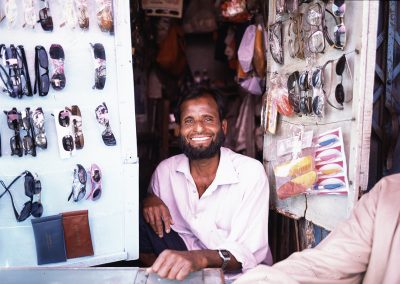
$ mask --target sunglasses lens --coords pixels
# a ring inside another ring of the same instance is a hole
[[[98,200],[101,196],[101,189],[99,188],[97,189],[93,192],[92,200],[94,201]]]
[[[310,25],[317,26],[321,25],[322,20],[321,7],[319,4],[316,4],[309,7],[306,18],[307,21]]]
[[[312,105],[313,111],[317,116],[321,116],[323,112],[324,102],[323,103],[323,98],[321,96],[317,96],[315,97],[314,97]]]
[[[47,146],[47,138],[45,134],[41,133],[40,133],[35,136],[35,142],[37,146],[42,147]]]
[[[83,186],[80,190],[76,199],[73,200],[76,201],[76,202],[82,200],[86,194],[86,190]]]
[[[315,31],[310,37],[308,42],[310,51],[314,53],[319,53],[323,51],[325,47],[323,31]]]
[[[23,153],[22,152],[23,147],[22,142],[19,136],[12,136],[10,139],[10,146],[12,153],[12,155],[15,155],[22,156]]]
[[[345,96],[344,89],[342,84],[338,84],[336,87],[335,92],[335,98],[337,102],[341,105],[343,105]]]
[[[96,171],[95,169],[92,175],[92,180],[98,183],[99,181],[100,183],[101,177],[100,171],[96,169]]]
[[[87,180],[87,175],[86,171],[83,167],[82,165],[78,164],[77,163],[78,170],[76,171],[75,169],[75,173],[77,173],[77,178],[81,184],[86,184]]]
[[[66,135],[68,136],[64,136],[62,140],[63,147],[65,151],[72,151],[74,148],[73,137],[70,135]]]
[[[346,28],[344,24],[341,24],[334,27],[334,33],[333,31],[334,37],[334,44],[339,48],[343,48],[346,44]]]
[[[18,219],[19,222],[21,222],[27,219],[30,215],[32,211],[32,203],[33,202],[29,201],[25,203],[23,208]]]
[[[43,205],[39,202],[35,202],[32,204],[31,213],[32,215],[37,218],[41,217],[43,213]]]
[[[52,31],[53,29],[53,23],[52,18],[50,14],[50,10],[48,8],[44,8],[40,10],[39,13],[40,22],[42,27],[45,31]]]
[[[43,48],[41,48],[37,50],[38,57],[39,63],[41,67],[47,69],[48,67],[48,58],[46,50]]]
[[[39,194],[41,192],[41,188],[42,189],[40,180],[35,180],[34,183],[34,192],[35,194]]]
[[[312,83],[313,87],[318,88],[320,88],[322,85],[322,73],[321,69],[318,69],[314,71],[312,77]]]
[[[342,55],[338,61],[336,65],[336,74],[340,76],[343,74],[345,67],[346,63],[346,59],[345,55]]]
[[[343,17],[345,13],[345,9],[346,3],[345,5],[345,0],[334,0],[333,4],[332,5],[332,10],[333,14],[337,17]]]
[[[49,91],[50,81],[48,73],[41,75],[40,78],[40,82],[41,90],[43,93],[47,93]]]
[[[26,152],[30,152],[32,150],[33,146],[33,141],[32,137],[28,136],[24,136],[23,141],[23,148],[24,148]]]
[[[67,111],[64,110],[59,112],[59,124],[64,127],[66,127],[70,125],[70,113]]]

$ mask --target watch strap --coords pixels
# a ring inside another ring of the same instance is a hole
[[[221,268],[223,270],[225,269],[228,264],[228,263],[230,260],[231,259],[230,254],[227,250],[221,249],[222,250],[218,250],[218,253],[221,258],[223,261]]]

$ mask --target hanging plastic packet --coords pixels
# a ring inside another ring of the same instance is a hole
[[[293,131],[293,136],[288,138],[277,141],[277,160],[274,164],[274,171],[278,198],[283,199],[305,193],[313,189],[317,179],[317,171],[315,170],[314,153],[312,146],[312,131],[304,132],[303,129]]]
[[[254,46],[256,34],[256,26],[254,25],[249,25],[246,29],[242,38],[238,51],[238,59],[242,69],[245,73],[247,73],[253,70],[252,62],[254,53]]]
[[[269,91],[270,91],[272,98],[273,103],[277,106],[277,110],[281,115],[288,116],[288,117],[293,115],[294,111],[292,106],[289,102],[288,92],[287,87],[287,77],[284,75],[275,73],[271,75],[270,81],[271,87]]]

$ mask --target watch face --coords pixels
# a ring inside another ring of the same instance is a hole
[[[221,253],[224,258],[230,258],[230,255],[228,251],[226,250],[220,250]]]

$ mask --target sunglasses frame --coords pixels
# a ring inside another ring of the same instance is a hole
[[[86,199],[88,200],[90,197],[93,201],[97,201],[101,196],[102,192],[102,173],[100,169],[97,164],[92,164],[90,170],[91,190],[89,194]]]
[[[8,193],[11,199],[13,209],[15,217],[18,222],[23,222],[31,215],[35,217],[41,217],[43,213],[43,206],[41,202],[41,189],[42,191],[41,183],[32,173],[28,171],[24,171],[18,176],[7,186],[4,181],[0,180],[0,184],[2,185],[5,190],[3,192],[0,196],[0,198],[6,193]],[[24,183],[25,195],[30,199],[24,203],[23,209],[18,213],[14,201],[13,197],[10,191],[10,189],[15,182],[21,178],[21,177],[25,177]],[[38,194],[38,201],[33,202],[34,196]]]
[[[68,198],[68,202],[73,196],[73,202],[77,202],[81,200],[85,197],[86,193],[87,172],[86,171],[84,167],[80,164],[76,164],[75,168],[74,169],[73,179],[72,188],[71,192]],[[78,192],[75,196],[75,193],[78,188]]]
[[[38,89],[39,93],[39,96],[45,96],[48,94],[50,87],[49,66],[48,54],[43,46],[37,45],[35,48],[35,80],[34,91],[35,95]],[[44,69],[45,71],[44,73],[40,73],[41,69],[40,68]],[[45,66],[41,63],[46,63],[47,66]],[[44,56],[40,57],[40,52]]]

